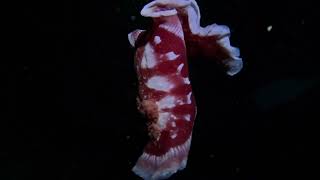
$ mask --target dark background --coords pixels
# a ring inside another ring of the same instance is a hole
[[[14,53],[20,57],[13,66],[6,64],[1,67],[1,71],[6,72],[5,91],[3,95],[7,103],[8,121],[8,132],[4,137],[9,143],[8,149],[2,153],[9,160],[7,166],[1,170],[2,179],[43,179],[47,180],[88,179],[139,179],[130,171],[147,141],[144,119],[136,110],[135,99],[137,89],[133,61],[134,50],[128,45],[127,34],[137,28],[147,28],[151,20],[140,16],[139,12],[147,0],[134,0],[108,1],[58,1],[25,2],[21,19],[23,23],[18,30],[20,38]],[[213,23],[228,25],[232,29],[231,44],[240,48],[244,64],[243,70],[237,76],[229,77],[213,62],[190,59],[190,76],[198,106],[198,115],[194,129],[192,144],[187,169],[174,175],[172,179],[273,179],[306,178],[313,170],[311,162],[314,158],[312,152],[316,129],[313,124],[320,119],[318,113],[319,92],[318,57],[313,55],[319,50],[315,47],[313,28],[316,5],[308,1],[254,1],[227,0],[221,1],[198,0],[202,15],[202,25]],[[266,30],[268,26],[272,26],[271,31]]]

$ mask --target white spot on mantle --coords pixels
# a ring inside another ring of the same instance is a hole
[[[267,31],[270,32],[272,29],[272,25],[271,25],[267,27]]]
[[[187,104],[191,104],[191,98],[192,92],[190,92],[187,96]]]
[[[172,137],[170,138],[174,139],[178,136],[177,135],[176,133],[169,136]]]
[[[175,102],[176,98],[173,96],[167,96],[161,99],[161,100],[157,102],[157,104],[160,109],[171,108],[175,107]]]
[[[155,36],[154,39],[155,44],[160,44],[161,42],[161,38],[159,36]]]
[[[144,68],[151,68],[155,67],[157,63],[156,58],[154,54],[154,50],[150,44],[148,42],[145,47],[145,48],[142,60],[141,61],[141,67]]]
[[[163,128],[161,129],[165,128],[170,116],[170,113],[166,112],[161,112],[163,113],[159,113],[158,126],[159,124],[160,128]]]
[[[190,84],[189,78],[183,78],[185,84]]]
[[[147,67],[147,63],[145,55],[143,53],[143,56],[141,62],[141,66],[142,68],[146,68]]]
[[[179,73],[180,74],[184,65],[183,63],[179,65],[177,69],[177,73]]]
[[[171,125],[172,127],[176,127],[176,123],[173,121],[172,120]]]
[[[148,80],[146,84],[148,88],[149,88],[161,91],[169,92],[174,86],[172,83],[170,83],[168,79],[164,77],[160,76],[154,76],[152,77]]]
[[[167,59],[169,60],[173,60],[177,59],[180,55],[175,54],[172,50],[171,52],[167,53],[166,54]]]
[[[184,115],[184,119],[188,121],[192,120],[191,119],[191,117],[188,113],[187,115]]]

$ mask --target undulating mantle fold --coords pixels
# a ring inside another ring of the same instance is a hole
[[[234,75],[238,73],[242,67],[242,61],[239,55],[239,50],[231,46],[229,38],[230,34],[229,27],[215,24],[204,27],[200,27],[200,10],[195,0],[156,0],[145,5],[141,12],[141,16],[153,18],[153,24],[149,31],[141,30],[136,30],[128,34],[129,41],[132,46],[136,48],[135,59],[136,70],[139,82],[138,109],[145,115],[148,120],[148,128],[150,139],[143,152],[133,169],[136,174],[147,180],[166,179],[176,172],[186,167],[192,136],[192,130],[196,114],[196,105],[188,75],[188,70],[187,57],[192,56],[201,59],[201,58],[212,59],[223,65],[227,68],[227,74]]]

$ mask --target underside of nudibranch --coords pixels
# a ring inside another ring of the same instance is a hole
[[[151,17],[153,20],[151,31],[139,30],[132,31],[128,36],[131,45],[136,48],[135,61],[136,70],[139,82],[138,109],[144,114],[148,121],[148,128],[150,139],[143,152],[133,169],[136,174],[146,180],[165,179],[178,171],[186,167],[192,136],[192,130],[196,114],[196,104],[188,74],[188,68],[187,59],[189,56],[210,58],[215,60],[227,68],[227,74],[234,75],[240,71],[242,67],[242,61],[239,57],[239,50],[231,46],[229,40],[230,32],[228,27],[215,24],[210,25],[204,28],[200,26],[200,10],[195,0],[156,0],[145,5],[140,14],[145,17]]]

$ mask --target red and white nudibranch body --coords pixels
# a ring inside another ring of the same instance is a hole
[[[222,62],[229,67],[229,74],[233,75],[242,68],[242,60],[236,56],[239,54],[237,49],[230,46],[228,37],[222,33],[229,31],[223,26],[213,25],[208,28],[201,28],[198,22],[200,19],[198,6],[194,0],[155,0],[148,4],[142,9],[141,14],[144,16],[153,18],[153,25],[150,31],[136,30],[128,35],[131,45],[137,48],[135,56],[135,64],[139,82],[138,108],[148,118],[148,128],[151,139],[148,143],[133,169],[134,172],[145,179],[161,179],[168,178],[177,171],[185,168],[187,162],[192,136],[192,131],[196,114],[196,105],[188,73],[187,54],[188,48],[192,49],[192,53],[204,53],[207,57],[212,52],[223,58]],[[202,42],[213,41],[208,45]],[[196,49],[203,48],[202,51]]]

